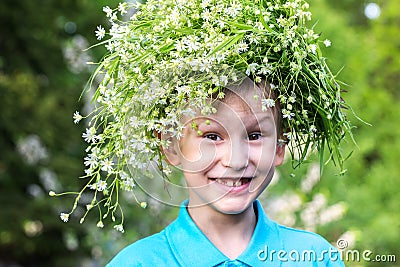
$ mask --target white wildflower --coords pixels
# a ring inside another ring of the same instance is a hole
[[[293,116],[294,118],[295,114],[288,110],[284,109],[282,111],[282,117],[284,118],[288,118],[286,119],[291,120]]]
[[[233,4],[233,5],[229,7],[224,9],[225,14],[226,14],[231,17],[236,17],[239,13],[239,12],[242,8],[243,7],[239,4]]]
[[[283,19],[283,15],[279,15],[281,16],[276,20],[279,26],[280,27],[284,27],[286,24],[287,21],[284,17]]]
[[[124,14],[127,13],[127,3],[125,2],[120,2],[118,6],[118,10],[119,10],[122,16]]]
[[[84,172],[87,176],[89,176],[93,174],[93,169],[89,168],[87,169],[85,169]]]
[[[88,156],[84,158],[84,165],[86,166],[90,166],[88,167],[92,169],[95,168],[98,164],[98,158],[93,154],[89,154]]]
[[[86,142],[90,143],[93,142],[97,142],[95,141],[99,138],[98,137],[96,134],[96,129],[93,127],[89,127],[91,128],[86,128],[86,133],[83,133],[82,136]]]
[[[206,9],[202,12],[201,17],[202,17],[204,21],[209,22],[211,20],[212,16],[211,12],[207,9]]]
[[[260,39],[259,36],[258,36],[253,33],[250,33],[252,34],[246,36],[246,37],[249,41],[250,44],[258,44]]]
[[[262,110],[264,111],[268,109],[266,108],[271,108],[275,106],[275,101],[273,99],[269,98],[267,99],[263,99],[261,100],[262,106]]]
[[[263,24],[260,22],[256,22],[255,25],[256,28],[260,30],[263,30],[264,28]]]
[[[317,46],[316,44],[311,44],[310,46],[309,44],[308,51],[314,53],[312,54],[316,54]]]
[[[101,170],[104,171],[105,171],[109,173],[112,172],[114,163],[112,161],[108,160],[102,160],[100,163],[101,167],[102,165]]]
[[[105,29],[100,25],[96,27],[98,28],[97,29],[95,33],[98,40],[100,40],[104,38],[105,34]]]
[[[88,186],[90,188],[88,189],[95,190],[97,189],[97,184],[95,183],[96,184],[92,184]]]
[[[326,38],[323,42],[326,47],[327,47],[331,46],[331,41],[327,39]]]
[[[184,51],[185,49],[185,42],[184,44],[183,40],[177,40],[175,44],[175,47],[178,52]]]
[[[222,20],[218,20],[218,24],[221,29],[223,29],[225,27],[226,23]]]
[[[191,88],[189,86],[185,85],[183,86],[181,86],[176,88],[178,93],[178,94],[189,95],[191,92]]]
[[[105,12],[107,17],[111,17],[113,12],[113,11],[109,6],[105,6],[104,8],[103,6],[103,12]]]
[[[225,75],[221,75],[220,77],[220,81],[223,86],[226,86],[228,83],[228,77]]]
[[[243,41],[241,42],[237,45],[237,49],[238,53],[245,52],[248,50],[248,46],[246,42]]]
[[[65,213],[62,213],[61,212],[60,217],[63,222],[68,222],[69,218],[69,214]]]
[[[258,73],[258,74],[267,75],[271,73],[272,71],[272,66],[269,64],[265,64],[267,65],[262,65]]]
[[[107,187],[107,182],[103,180],[99,180],[96,185],[98,191],[104,191]]]
[[[120,223],[119,225],[115,225],[114,228],[116,230],[122,233],[124,233],[124,229],[122,225]]]
[[[277,52],[281,51],[281,47],[278,43],[275,47],[274,45],[273,51],[275,52]]]
[[[97,227],[102,228],[104,227],[104,225],[102,221],[100,221],[97,223]]]
[[[210,5],[212,1],[210,0],[203,0],[200,5],[201,7],[201,8],[205,9],[206,7],[210,6]]]
[[[168,18],[172,23],[174,25],[178,25],[181,18],[181,15],[178,9],[179,8],[175,8],[168,17]]]
[[[82,117],[78,111],[75,111],[74,116],[73,114],[74,123],[76,124],[81,120],[82,120],[83,117]]]
[[[114,23],[115,20],[116,22],[117,18],[117,14],[114,12],[110,18],[109,21],[112,23]]]
[[[198,42],[199,38],[198,36],[191,35],[191,36],[183,38],[183,43],[185,44],[188,51],[190,53],[194,51],[196,51],[200,48],[201,44]]]
[[[250,73],[255,73],[255,71],[258,66],[258,64],[256,63],[252,63],[250,64],[249,64],[246,70],[246,75],[250,75]]]

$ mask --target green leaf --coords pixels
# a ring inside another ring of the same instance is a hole
[[[216,52],[223,51],[228,49],[235,44],[244,37],[244,33],[243,33],[241,34],[234,35],[230,37],[215,48],[209,55],[212,55],[216,53]]]

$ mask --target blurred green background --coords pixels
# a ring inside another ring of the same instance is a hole
[[[2,0],[0,4],[0,243],[0,266],[102,266],[120,249],[135,240],[160,230],[176,216],[177,210],[150,200],[148,210],[143,210],[127,197],[125,209],[125,234],[117,233],[110,224],[101,229],[95,228],[96,218],[89,216],[84,224],[79,224],[79,216],[84,210],[80,207],[68,223],[62,223],[58,213],[70,209],[74,200],[68,197],[50,198],[47,191],[76,190],[83,184],[77,179],[84,171],[83,161],[85,145],[80,136],[86,125],[73,125],[72,115],[77,110],[86,115],[88,107],[87,100],[79,97],[93,69],[84,62],[99,60],[104,52],[103,48],[85,49],[96,42],[94,31],[98,25],[108,25],[101,7],[108,5],[115,8],[118,1],[92,0],[41,0]],[[371,259],[376,255],[396,257],[397,262],[378,262],[350,259],[346,266],[400,266],[400,152],[400,107],[400,0],[381,0],[374,5],[364,0],[310,0],[317,31],[332,41],[332,46],[324,50],[334,72],[339,72],[338,77],[348,84],[344,98],[354,109],[357,115],[372,125],[364,124],[349,113],[355,126],[354,131],[357,147],[349,140],[344,145],[344,150],[355,151],[346,164],[348,171],[344,176],[337,176],[332,166],[327,166],[321,176],[312,161],[301,169],[291,170],[289,164],[280,167],[273,183],[261,199],[271,217],[285,224],[314,231],[324,236],[334,244],[339,240],[346,243],[347,249],[372,252]]]

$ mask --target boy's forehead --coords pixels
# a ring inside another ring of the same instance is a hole
[[[274,119],[274,114],[272,110],[268,108],[267,110],[263,109],[261,99],[266,97],[268,86],[268,85],[260,87],[250,79],[246,78],[239,84],[229,85],[223,89],[224,97],[220,99],[213,99],[212,106],[216,109],[216,113],[205,116],[198,110],[194,117],[190,116],[183,116],[184,124],[186,124],[190,121],[195,120],[200,123],[208,118],[216,118],[222,116],[234,118],[235,117],[239,118],[245,116],[247,120],[250,119],[258,120],[264,117]]]
[[[246,85],[232,89],[233,88],[226,88],[224,92],[225,94],[224,98],[215,101],[214,106],[217,110],[217,112],[222,109],[226,112],[230,110],[240,112],[248,112],[252,113],[257,112],[262,110],[261,98],[263,98],[263,93],[260,88],[255,85],[251,84],[250,86]]]
[[[241,120],[245,124],[249,123],[252,124],[256,123],[260,121],[266,122],[268,120],[273,120],[274,116],[272,110],[268,109],[266,110],[262,109],[262,107],[260,99],[255,99],[253,93],[247,93],[247,95],[242,96],[232,93],[233,94],[228,94],[221,100],[216,100],[214,106],[216,109],[216,113],[210,114],[206,116],[199,116],[195,119],[199,122],[204,122],[209,119],[218,121],[223,122],[228,124],[234,120]]]

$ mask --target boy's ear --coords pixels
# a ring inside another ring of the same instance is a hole
[[[175,138],[171,138],[170,136],[162,134],[159,133],[158,136],[160,139],[165,140],[169,140],[170,142],[169,146],[167,147],[160,147],[161,151],[165,156],[166,161],[170,164],[174,166],[178,166],[181,162],[180,163],[179,145],[176,139]]]
[[[275,166],[279,166],[283,163],[285,151],[286,146],[285,143],[281,142],[278,142],[276,146],[275,157],[274,164]]]

